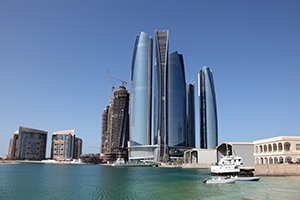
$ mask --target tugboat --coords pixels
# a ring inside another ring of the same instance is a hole
[[[216,176],[235,176],[239,175],[246,176],[253,176],[253,173],[254,169],[243,168],[243,164],[242,157],[231,155],[233,156],[225,156],[220,159],[219,162],[214,165],[211,166],[211,175]]]

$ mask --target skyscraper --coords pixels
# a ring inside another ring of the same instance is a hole
[[[101,146],[101,153],[109,152],[109,148],[110,134],[110,121],[111,117],[110,116],[110,110],[112,110],[111,106],[107,106],[107,107],[103,109],[102,116],[102,123]]]
[[[128,111],[129,107],[129,94],[124,86],[120,86],[118,90],[114,92],[114,101],[112,111],[112,122],[111,126],[110,145],[110,151],[122,152],[127,150],[126,149],[127,145],[127,141],[129,141],[129,115]]]
[[[195,99],[194,92],[194,83],[187,83],[187,147],[190,147],[195,148],[195,102],[194,97]]]
[[[152,94],[152,51],[153,41],[151,37],[144,32],[140,32],[140,34],[136,35],[133,52],[131,69],[130,90],[130,146],[143,145],[151,145],[151,134]]]
[[[209,67],[204,66],[200,71],[198,75],[198,93],[199,97],[200,119],[200,148],[209,149],[215,149],[218,144],[218,131],[217,114],[217,110],[215,90],[212,71]]]
[[[168,65],[168,41],[169,31],[155,31],[155,45],[154,76],[154,126],[153,124],[154,130],[153,129],[154,137],[154,144],[160,145],[161,149],[161,155],[164,155],[166,152],[167,133],[166,126],[167,128],[166,122],[167,124],[166,115],[166,104],[167,98],[166,93],[167,95],[166,86],[166,69]]]
[[[184,67],[183,56],[176,51],[169,55],[169,64],[167,68],[167,82],[166,86],[167,90],[166,89],[167,97],[167,105],[166,109],[167,117],[167,145],[171,147],[178,147],[176,146],[186,147],[186,89],[185,72]]]

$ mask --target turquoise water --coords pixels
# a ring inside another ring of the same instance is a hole
[[[37,199],[113,199],[205,199],[209,200],[214,199],[242,199],[242,192],[248,194],[264,195],[264,189],[269,189],[276,188],[273,192],[274,199],[294,199],[295,195],[294,190],[300,191],[300,177],[263,177],[259,182],[239,182],[232,184],[207,185],[200,182],[205,178],[210,178],[210,170],[186,170],[175,168],[135,167],[117,167],[94,165],[78,165],[56,164],[0,164],[0,199],[28,199],[32,200]]]

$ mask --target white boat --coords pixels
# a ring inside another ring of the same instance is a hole
[[[125,161],[124,158],[119,158],[121,157],[117,158],[116,162],[113,164],[112,165],[112,166],[125,165]]]
[[[208,184],[219,184],[230,183],[234,183],[238,180],[234,179],[225,177],[227,178],[223,178],[219,177],[217,178],[213,178],[210,180],[206,179],[203,181],[201,182]]]
[[[219,162],[214,165],[211,166],[211,174],[214,175],[221,175],[225,176],[230,175],[235,175],[239,174],[240,170],[240,168],[238,167],[242,166],[243,162],[242,161],[242,157],[234,156],[225,156],[221,158],[220,158]]]

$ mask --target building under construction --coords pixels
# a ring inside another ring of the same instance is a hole
[[[102,117],[102,126],[101,147],[101,151],[104,155],[104,161],[113,161],[120,157],[124,157],[127,161],[127,143],[129,139],[129,116],[128,112],[129,102],[129,94],[125,87],[123,84],[119,88],[119,89],[115,91],[112,103],[103,110]]]

